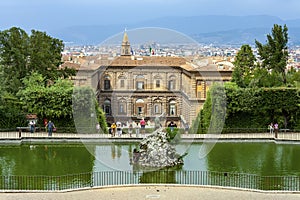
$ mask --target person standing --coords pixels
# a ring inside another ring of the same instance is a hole
[[[171,121],[168,127],[169,127],[172,133],[174,130],[175,127],[176,129],[177,125],[172,121]]]
[[[100,124],[98,122],[96,125],[96,129],[97,133],[100,133]]]
[[[137,137],[138,137],[140,132],[140,128],[141,128],[139,123],[137,123],[135,127],[136,138]]]
[[[35,125],[34,121],[32,119],[29,123],[30,128],[30,132],[33,133],[34,133]]]
[[[111,126],[112,133],[111,131],[112,135],[112,137],[114,137],[116,132],[116,127],[117,127],[115,123],[114,122]]]
[[[44,122],[45,132],[48,132],[47,128],[48,120],[45,118],[44,117],[43,124]]]
[[[275,123],[274,125],[275,137],[276,139],[278,134],[278,127],[279,129],[278,124],[279,123]]]
[[[48,136],[52,136],[53,128],[54,130],[55,126],[53,122],[51,121],[49,121],[47,125],[48,132]]]
[[[130,121],[128,128],[128,132],[130,136],[131,137],[132,137],[133,127],[132,123]]]
[[[117,132],[119,137],[123,136],[122,135],[122,127],[121,123],[117,123]]]
[[[274,127],[272,122],[269,126],[270,134],[273,134],[274,130]]]
[[[141,133],[144,134],[145,132],[145,131],[146,122],[143,117],[142,120],[140,122],[141,129]]]

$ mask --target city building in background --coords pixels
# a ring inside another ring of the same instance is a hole
[[[74,56],[65,56],[66,61],[64,65],[77,68],[78,72],[76,77],[74,77],[74,82],[76,86],[89,85],[94,89],[99,103],[106,115],[108,123],[119,121],[123,122],[134,121],[138,121],[143,118],[147,121],[153,121],[157,117],[162,117],[165,126],[171,121],[175,122],[178,126],[184,126],[185,123],[191,124],[196,117],[206,98],[206,93],[213,82],[224,81],[230,81],[233,65],[230,60],[218,57],[176,56],[166,56],[156,55],[153,49],[148,55],[135,55],[132,51],[126,31],[123,36],[123,40],[121,44],[120,55],[113,57],[106,55],[98,55],[84,56],[80,55]]]

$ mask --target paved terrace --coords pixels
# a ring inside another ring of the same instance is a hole
[[[45,193],[41,192],[34,193],[0,193],[0,200],[28,200],[26,199],[35,200],[144,200],[142,199],[149,200],[153,199],[166,200],[228,200],[226,199],[235,200],[251,200],[255,199],[264,200],[296,200],[300,198],[300,193],[269,192],[240,190],[236,189],[211,187],[193,186],[156,185],[139,185],[137,186],[109,187],[69,192],[49,192]]]
[[[67,140],[71,141],[82,140],[89,140],[97,142],[114,141],[138,141],[151,134],[140,134],[137,136],[133,133],[131,138],[128,134],[122,134],[122,137],[117,136],[113,137],[109,134],[83,134],[61,133],[54,133],[50,138],[46,132],[38,132],[34,133],[24,132],[21,133],[17,132],[0,132],[0,141],[4,141],[8,140],[9,141],[44,140],[53,140],[51,141],[60,140]],[[221,140],[263,140],[286,141],[300,141],[300,132],[295,133],[291,132],[279,132],[276,139],[274,134],[266,133],[245,133],[223,134],[182,134],[181,137],[183,142],[186,141]]]

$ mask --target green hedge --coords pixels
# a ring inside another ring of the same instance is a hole
[[[268,131],[268,124],[277,122],[279,124],[279,128],[286,128],[292,130],[300,130],[300,107],[299,88],[279,87],[281,88],[240,88],[231,83],[229,84],[225,84],[226,100],[226,113],[224,126],[221,133],[236,133],[245,132],[249,133],[256,132],[264,132]],[[211,123],[212,116],[212,109],[218,108],[220,112],[223,112],[220,105],[221,100],[225,96],[221,93],[212,97],[212,94],[217,94],[220,90],[220,86],[212,86],[209,92],[202,110],[198,114],[198,115],[191,127],[191,132],[196,133],[207,133],[209,125],[215,127]],[[218,126],[222,126],[221,122]],[[219,121],[217,120],[212,120],[213,121]]]

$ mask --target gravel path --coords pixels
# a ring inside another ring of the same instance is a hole
[[[148,199],[170,200],[221,200],[219,199],[240,200],[254,199],[265,200],[296,200],[300,199],[300,193],[278,193],[256,192],[229,189],[225,189],[201,187],[169,186],[144,186],[124,187],[115,187],[96,189],[78,191],[68,192],[40,193],[0,193],[0,200],[38,200],[150,200]]]

